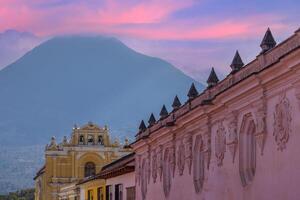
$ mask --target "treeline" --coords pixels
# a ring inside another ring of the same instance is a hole
[[[23,190],[18,191],[14,192],[11,192],[7,195],[0,195],[0,200],[34,200],[34,189],[25,189]]]

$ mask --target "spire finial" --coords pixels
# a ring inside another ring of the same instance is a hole
[[[181,103],[177,95],[176,95],[173,102],[172,106],[174,110],[178,109],[181,105]]]
[[[187,97],[188,95],[189,100],[191,100],[198,96],[198,92],[194,84],[193,82],[190,88]]]
[[[271,32],[270,28],[268,28],[260,45],[261,49],[262,47],[262,52],[260,53],[263,53],[267,51],[276,46],[276,42]]]
[[[142,120],[140,124],[139,129],[140,132],[144,132],[146,130],[146,126],[144,122],[144,120]]]
[[[209,88],[210,88],[216,85],[219,81],[219,80],[217,76],[213,67],[212,68],[210,74],[207,81],[208,87]]]
[[[237,50],[230,66],[232,69],[232,73],[234,73],[241,69],[244,65],[243,61],[242,60],[238,51],[239,50]]]
[[[156,120],[153,113],[151,113],[151,115],[148,121],[149,125],[150,126],[154,125],[156,121]]]
[[[162,119],[168,116],[168,112],[164,104],[161,110],[160,115],[161,119]]]

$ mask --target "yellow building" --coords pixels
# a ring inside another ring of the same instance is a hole
[[[93,176],[88,177],[80,181],[77,185],[80,189],[80,200],[135,200],[135,153],[130,153],[104,166],[100,172]]]
[[[103,166],[131,152],[131,150],[127,145],[121,146],[117,140],[112,143],[109,136],[109,132],[107,127],[102,128],[92,123],[89,123],[82,127],[75,126],[73,129],[70,141],[65,136],[61,143],[57,144],[54,137],[52,137],[50,144],[45,147],[45,165],[38,172],[35,178],[35,200],[66,200],[64,199],[73,200],[79,200],[80,194],[80,188],[76,185],[80,181],[92,176],[99,172]],[[102,181],[98,180],[97,184],[106,184]]]

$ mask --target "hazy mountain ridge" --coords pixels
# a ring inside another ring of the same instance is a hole
[[[126,46],[118,40],[113,38],[96,37],[71,36],[54,38],[40,45],[12,64],[0,71],[0,133],[1,137],[0,145],[8,146],[1,149],[7,153],[0,155],[3,161],[0,167],[5,169],[0,170],[0,193],[21,188],[31,187],[33,174],[40,167],[43,152],[43,148],[36,148],[32,145],[38,145],[43,146],[48,143],[51,136],[55,135],[59,140],[65,135],[69,135],[74,123],[82,124],[92,121],[100,125],[108,125],[111,129],[111,133],[122,138],[126,135],[133,138],[141,119],[147,120],[152,111],[157,116],[163,104],[166,104],[169,109],[176,93],[184,103],[187,92],[193,80],[171,65],[163,60],[138,53]],[[25,166],[22,162],[22,149],[24,145],[24,160],[28,160],[31,164]],[[25,153],[32,148],[36,149],[29,153]],[[19,150],[13,150],[17,145]],[[197,83],[199,89],[203,87]],[[14,175],[17,171],[18,178]]]
[[[22,56],[27,52],[33,48],[41,43],[44,39],[37,36],[29,32],[20,32],[16,30],[7,30],[1,33],[0,34],[0,69],[2,69]]]

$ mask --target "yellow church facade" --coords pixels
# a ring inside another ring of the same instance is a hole
[[[100,127],[92,123],[89,123],[81,127],[74,126],[73,130],[69,141],[66,136],[61,143],[57,143],[54,137],[52,137],[50,144],[45,147],[45,164],[37,173],[35,179],[35,200],[79,200],[86,194],[80,194],[80,187],[79,182],[88,178],[100,172],[101,168],[105,165],[131,152],[131,150],[126,143],[123,147],[117,140],[113,142],[110,139],[109,131],[107,127]],[[86,187],[90,187],[95,188],[94,185],[100,186],[105,184],[104,180],[96,180],[98,182]],[[89,188],[86,189],[81,191],[89,191]],[[96,190],[93,194],[97,194]]]

